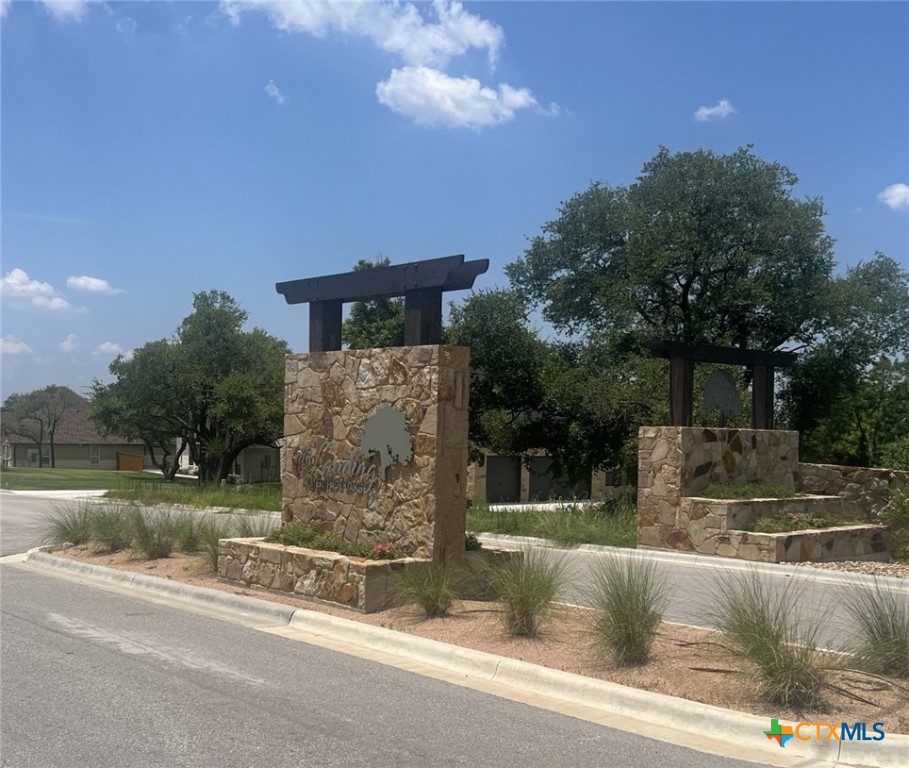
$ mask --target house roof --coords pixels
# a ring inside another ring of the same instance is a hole
[[[62,415],[55,431],[54,445],[132,445],[141,446],[142,442],[115,435],[101,435],[90,418],[91,402],[66,387],[57,387],[67,399],[68,406]],[[33,444],[32,440],[19,435],[7,434],[4,428],[2,438],[12,444]]]

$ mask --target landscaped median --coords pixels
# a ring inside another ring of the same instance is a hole
[[[227,580],[348,607],[364,613],[371,613],[389,608],[394,602],[393,590],[395,579],[416,571],[424,571],[430,567],[430,561],[416,558],[372,559],[345,555],[335,552],[271,543],[261,538],[222,539],[219,546],[218,575]],[[483,576],[485,569],[492,564],[515,556],[520,553],[506,550],[485,549],[466,553],[460,566],[466,582],[462,593],[465,598],[487,591]]]
[[[228,615],[272,633],[333,647],[512,698],[596,722],[670,742],[769,765],[865,766],[904,768],[909,748],[909,736],[896,734],[885,726],[883,741],[843,739],[841,724],[846,721],[848,733],[875,737],[873,711],[856,705],[845,712],[816,713],[780,719],[783,710],[765,706],[763,714],[751,714],[680,698],[528,662],[538,645],[565,642],[565,650],[582,645],[579,634],[560,634],[570,623],[570,611],[560,608],[541,639],[531,643],[512,639],[511,653],[525,659],[506,657],[497,645],[494,652],[452,645],[415,634],[470,623],[470,638],[494,631],[496,617],[469,612],[474,606],[448,620],[418,621],[411,615],[376,614],[369,616],[325,608],[304,608],[291,597],[279,605],[243,594],[202,587],[99,566],[93,563],[113,556],[89,557],[78,563],[71,559],[35,552],[29,554],[26,565],[79,577],[79,581],[120,586],[148,599],[180,602]],[[191,574],[182,558],[173,557],[168,575]],[[793,732],[783,747],[773,735],[774,726]],[[681,653],[691,646],[693,635],[676,647]],[[712,674],[685,670],[686,677]],[[373,624],[392,623],[397,631]],[[715,660],[720,667],[730,664],[728,659]],[[570,658],[570,653],[558,652],[559,659]],[[484,618],[493,619],[493,624],[478,624]],[[143,568],[143,562],[133,561],[133,568]],[[867,728],[854,728],[858,722],[866,722]],[[832,723],[838,736],[830,737]],[[257,592],[258,597],[272,597],[267,593]]]

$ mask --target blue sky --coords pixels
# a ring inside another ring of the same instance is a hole
[[[750,143],[759,157],[787,165],[800,179],[796,195],[823,198],[840,269],[883,251],[909,269],[909,3],[674,2],[282,3],[273,2],[0,2],[2,47],[2,397],[56,383],[82,391],[96,378],[105,380],[112,357],[171,334],[190,311],[193,293],[217,288],[234,296],[256,325],[306,351],[307,311],[275,293],[275,282],[343,271],[382,252],[395,263],[458,253],[492,262],[477,288],[506,285],[503,270],[558,212],[559,203],[597,180],[628,185],[662,145],[675,152],[703,148],[725,153]]]

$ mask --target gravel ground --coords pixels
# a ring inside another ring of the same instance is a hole
[[[903,562],[843,561],[839,562],[818,563],[812,562],[802,564],[809,567],[827,570],[835,570],[900,578],[909,578],[909,562]]]

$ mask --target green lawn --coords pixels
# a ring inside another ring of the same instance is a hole
[[[179,478],[173,483],[165,482],[161,475],[143,472],[123,472],[99,470],[81,470],[21,468],[0,471],[0,488],[16,491],[25,490],[43,491],[60,490],[105,490],[110,498],[149,504],[180,504],[202,508],[219,507],[273,511],[281,509],[281,483],[268,483],[237,486],[216,484],[201,486],[193,479]]]
[[[123,487],[129,483],[147,478],[152,482],[164,482],[162,477],[141,472],[122,472],[103,470],[81,470],[38,468],[12,468],[0,471],[0,489],[13,490],[111,490]]]

